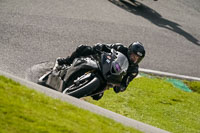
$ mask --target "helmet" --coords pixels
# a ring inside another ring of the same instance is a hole
[[[130,45],[128,48],[128,57],[130,61],[131,64],[137,64],[144,58],[145,54],[145,50],[142,43],[138,42],[135,42],[131,44]]]

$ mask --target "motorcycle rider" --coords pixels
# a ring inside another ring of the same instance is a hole
[[[138,63],[144,58],[145,54],[145,50],[142,43],[140,42],[134,42],[130,44],[129,47],[126,47],[120,43],[112,44],[102,44],[98,43],[93,46],[82,45],[78,46],[74,52],[69,56],[65,58],[60,58],[60,57],[56,59],[56,62],[54,67],[53,70],[56,71],[60,68],[58,67],[64,65],[62,64],[71,65],[74,59],[80,57],[85,57],[87,56],[96,54],[99,51],[110,52],[110,51],[112,48],[122,53],[127,57],[129,62],[129,66],[127,72],[127,73],[122,80],[122,81],[120,84],[120,86],[116,86],[113,88],[116,93],[122,92],[125,91],[130,81],[132,81],[138,74]],[[93,96],[91,97],[95,100],[99,100],[103,95],[103,93],[101,93]]]

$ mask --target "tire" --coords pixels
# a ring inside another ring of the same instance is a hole
[[[65,92],[67,88],[62,92],[65,94],[67,94],[74,97],[79,98],[87,96],[96,90],[100,85],[100,80],[96,77],[95,77],[89,81],[85,84],[79,88],[79,87],[76,89],[70,92]]]

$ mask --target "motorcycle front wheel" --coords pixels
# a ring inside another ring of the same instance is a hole
[[[66,94],[67,94],[74,97],[79,98],[87,96],[96,90],[97,90],[100,85],[100,81],[99,78],[95,77],[89,78],[84,78],[89,75],[83,75],[82,77],[78,77],[77,80],[74,81],[71,85],[64,89],[63,93]]]

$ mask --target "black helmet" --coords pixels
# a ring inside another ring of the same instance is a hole
[[[135,42],[131,44],[130,45],[128,49],[128,55],[129,59],[132,64],[137,64],[144,58],[145,54],[145,50],[142,43],[138,42]]]

